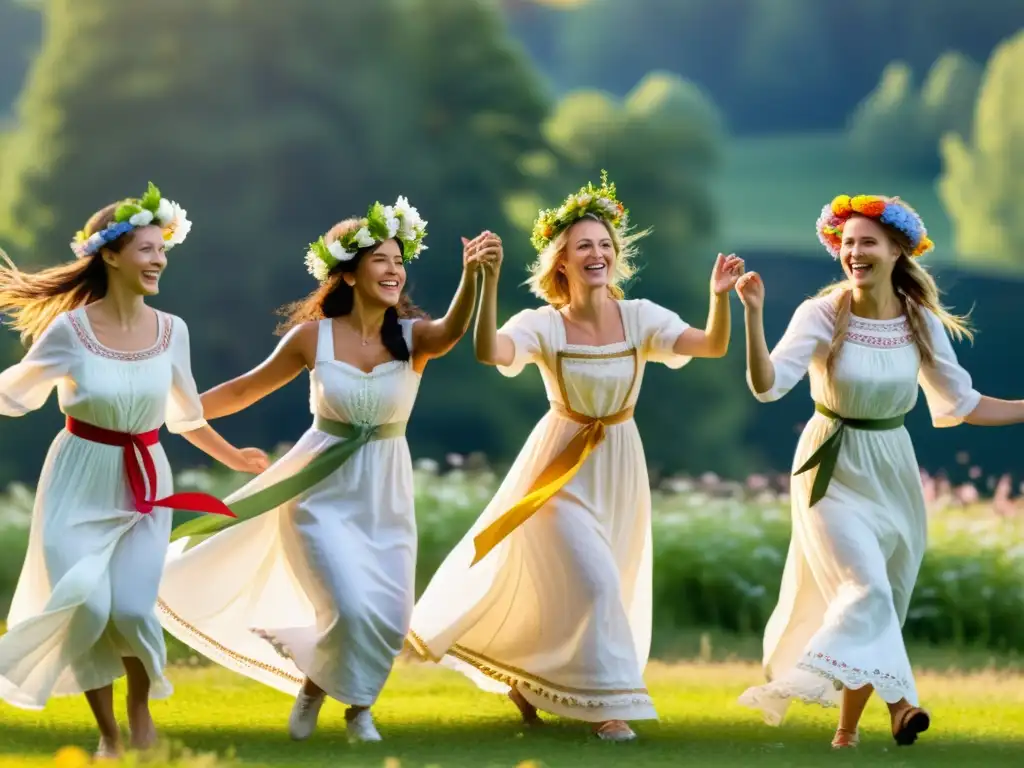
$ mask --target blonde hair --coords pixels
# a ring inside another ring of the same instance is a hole
[[[565,274],[558,269],[568,250],[570,233],[577,223],[588,219],[600,222],[608,232],[612,242],[615,254],[612,266],[612,272],[608,287],[610,295],[616,299],[622,299],[625,295],[622,285],[630,280],[636,273],[634,262],[637,253],[636,242],[648,234],[650,230],[624,235],[602,218],[589,212],[558,234],[528,268],[530,276],[524,283],[535,296],[557,309],[567,306],[570,302],[569,284]]]
[[[106,266],[99,251],[90,256],[31,273],[21,271],[4,251],[0,250],[0,312],[9,316],[8,325],[19,332],[22,342],[28,347],[42,334],[58,315],[103,298],[108,291],[108,278]],[[87,236],[104,229],[112,222],[119,203],[113,203],[92,215],[83,230]],[[116,253],[121,251],[132,239],[133,233],[129,232],[103,247]]]
[[[958,341],[966,337],[973,342],[974,335],[966,315],[962,316],[954,314],[941,304],[939,289],[932,275],[912,256],[913,248],[909,239],[903,232],[878,221],[891,241],[899,247],[900,254],[893,268],[892,279],[893,288],[901,304],[909,325],[912,338],[920,356],[923,365],[933,365],[935,360],[933,343],[925,321],[923,309],[929,310],[937,316],[946,330]],[[835,321],[832,339],[826,361],[826,373],[831,375],[846,336],[851,315],[852,295],[852,285],[848,279],[827,286],[818,292],[817,297],[834,296]]]

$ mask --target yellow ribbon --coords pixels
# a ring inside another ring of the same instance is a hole
[[[475,554],[471,566],[479,562],[506,537],[524,523],[557,494],[575,475],[593,451],[605,439],[606,427],[622,423],[632,418],[634,409],[630,407],[611,415],[602,417],[590,417],[572,411],[558,402],[550,402],[552,412],[583,425],[566,446],[545,468],[537,477],[524,497],[474,538]]]

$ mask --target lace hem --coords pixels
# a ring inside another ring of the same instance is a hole
[[[822,652],[807,652],[792,670],[779,679],[773,680],[763,685],[749,688],[737,699],[740,705],[759,710],[767,724],[777,726],[782,723],[789,705],[794,700],[827,708],[839,707],[843,688],[858,689],[870,684],[881,698],[889,704],[905,698],[916,705],[914,686],[906,677],[885,672],[879,669],[867,670],[850,666]]]

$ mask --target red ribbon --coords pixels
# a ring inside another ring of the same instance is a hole
[[[123,433],[92,425],[67,416],[66,428],[69,433],[87,441],[122,448],[127,481],[132,494],[136,511],[142,514],[150,514],[155,507],[165,507],[178,510],[223,515],[235,518],[234,513],[220,500],[208,494],[199,492],[188,492],[178,493],[159,499],[150,498],[149,495],[155,495],[157,484],[156,467],[149,447],[159,444],[159,429],[139,434]],[[147,480],[149,491],[147,495]]]

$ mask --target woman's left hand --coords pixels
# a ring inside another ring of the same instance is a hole
[[[727,256],[719,253],[712,272],[711,281],[711,290],[716,295],[722,295],[733,289],[745,270],[743,260],[734,254]]]
[[[490,232],[485,231],[472,240],[462,238],[464,249],[463,255],[464,261],[464,269],[471,274],[475,274],[482,267],[489,272],[496,272],[500,266],[503,255],[502,243],[500,237]]]

